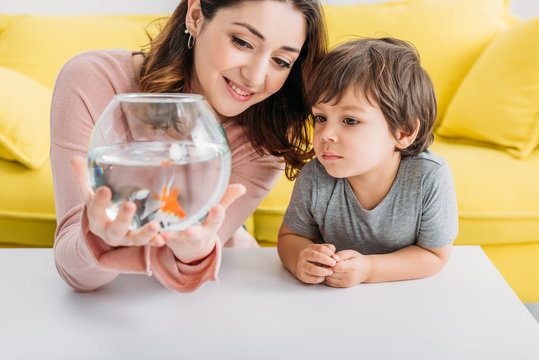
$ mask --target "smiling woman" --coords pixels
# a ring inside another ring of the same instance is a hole
[[[189,32],[196,40],[197,51],[195,52],[194,65],[196,76],[188,86],[190,92],[198,92],[204,94],[219,114],[226,117],[233,117],[255,104],[264,100],[281,88],[299,54],[305,38],[306,28],[305,21],[301,13],[293,10],[293,6],[289,3],[272,1],[259,3],[251,2],[239,8],[226,9],[220,10],[212,20],[204,22],[204,17],[199,9],[192,7],[188,13],[187,28]],[[275,27],[274,19],[279,18],[287,27]]]
[[[152,273],[167,287],[180,291],[192,291],[206,281],[216,279],[222,246],[256,246],[256,242],[241,226],[271,189],[281,173],[283,159],[288,177],[293,178],[296,172],[311,155],[308,148],[309,140],[304,122],[310,111],[306,98],[303,79],[325,52],[326,41],[320,6],[317,0],[264,0],[260,1],[230,0],[183,0],[179,5],[161,31],[150,43],[147,51],[117,50],[92,51],[75,56],[65,64],[56,81],[51,112],[51,157],[58,224],[55,241],[55,261],[60,274],[69,285],[80,291],[93,290],[107,283],[121,273]],[[160,232],[159,224],[150,222],[137,231],[128,229],[137,207],[131,202],[124,203],[116,220],[109,221],[104,212],[111,200],[110,188],[102,187],[93,192],[89,191],[85,154],[89,136],[97,119],[115,94],[131,92],[174,93],[202,93],[220,118],[229,141],[232,155],[231,183],[219,205],[212,208],[204,222],[180,232]],[[76,176],[64,164],[70,159]]]

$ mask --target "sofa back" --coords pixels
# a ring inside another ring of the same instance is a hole
[[[418,48],[423,64],[433,81],[438,98],[440,120],[459,84],[490,41],[513,22],[508,10],[508,0],[408,0],[399,2],[362,5],[325,5],[324,10],[328,31],[330,47],[357,36],[379,37],[388,36],[409,40]],[[161,15],[109,16],[49,16],[0,14],[0,69],[8,70],[0,73],[10,73],[10,84],[0,78],[0,92],[4,89],[6,94],[14,88],[29,89],[29,82],[36,90],[28,93],[40,97],[40,104],[50,103],[51,92],[57,74],[64,63],[71,57],[85,50],[111,48],[126,48],[136,50],[147,44],[148,38],[145,32],[156,33],[158,25],[147,25]],[[0,161],[17,161],[25,167],[35,169],[48,167],[48,109],[44,104],[41,111],[42,116],[34,116],[28,121],[27,109],[19,107],[0,112]],[[247,223],[248,228],[260,241],[273,243],[293,186],[283,178]],[[29,134],[33,126],[31,121],[39,121],[42,131],[32,134],[33,138],[17,142],[13,134]],[[39,143],[39,150],[31,146]],[[25,122],[13,119],[26,119]]]

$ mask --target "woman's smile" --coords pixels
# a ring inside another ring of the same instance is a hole
[[[256,93],[256,92],[250,90],[236,83],[225,77],[224,78],[225,82],[229,91],[234,98],[240,101],[247,101],[251,99]]]
[[[194,68],[195,76],[189,90],[204,95],[217,113],[222,116],[233,117],[242,113],[251,106],[264,100],[279,91],[285,82],[306,38],[306,24],[303,14],[288,2],[274,1],[243,1],[240,5],[223,8],[210,20],[193,21],[189,29],[196,39],[193,49],[194,53]],[[277,27],[275,19],[279,19]]]

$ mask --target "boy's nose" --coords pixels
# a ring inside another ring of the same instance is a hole
[[[337,135],[334,129],[330,125],[326,123],[320,133],[320,137],[321,141],[326,142],[335,142],[337,139]]]

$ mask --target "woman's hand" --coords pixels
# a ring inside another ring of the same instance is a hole
[[[130,202],[126,202],[121,205],[118,215],[115,220],[111,221],[107,216],[105,210],[110,205],[111,199],[111,190],[107,187],[99,187],[94,194],[88,179],[88,175],[87,160],[81,156],[76,156],[71,159],[71,164],[74,170],[75,176],[80,187],[84,202],[86,206],[89,229],[92,233],[96,235],[109,245],[114,247],[119,246],[141,246],[149,244],[156,246],[161,246],[165,244],[165,241],[159,233],[160,227],[158,223],[154,221],[150,221],[142,227],[136,230],[130,230],[129,227],[133,219],[136,209],[135,203]]]
[[[212,252],[216,244],[218,231],[225,218],[225,212],[228,207],[232,203],[246,192],[246,188],[240,184],[233,184],[228,186],[219,204],[216,205],[211,208],[205,220],[200,224],[191,226],[180,232],[164,232],[161,234],[169,247],[180,261],[185,263],[189,263],[203,258]]]

